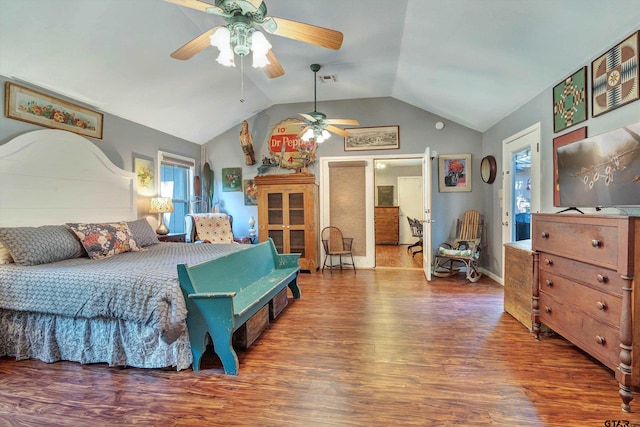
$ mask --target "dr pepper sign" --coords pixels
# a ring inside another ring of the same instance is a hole
[[[315,147],[315,140],[311,139],[307,143],[297,136],[306,124],[306,123],[300,119],[290,118],[282,121],[275,126],[270,137],[269,148],[273,159],[277,160],[281,167],[292,169],[300,168],[305,166],[304,162],[311,152],[313,152]]]

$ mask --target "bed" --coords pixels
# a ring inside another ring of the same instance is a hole
[[[218,243],[213,244],[159,243],[146,219],[137,219],[138,203],[135,174],[118,168],[91,141],[72,133],[58,130],[40,130],[23,134],[0,146],[0,281],[0,355],[19,359],[36,358],[49,363],[61,360],[147,368],[174,367],[179,370],[188,368],[193,361],[186,323],[187,311],[177,275],[177,263],[193,264],[245,249],[247,245]],[[105,250],[103,242],[89,241],[97,233],[118,240]]]

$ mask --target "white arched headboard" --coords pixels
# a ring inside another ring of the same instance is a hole
[[[30,226],[63,224],[67,222],[99,222],[137,219],[137,190],[135,173],[123,170],[116,166],[90,141],[74,133],[58,130],[38,130],[23,134],[0,146],[0,226]]]

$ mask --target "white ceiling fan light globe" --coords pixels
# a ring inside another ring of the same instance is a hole
[[[216,60],[220,64],[226,66],[235,66],[234,60],[234,56],[230,41],[231,37],[230,31],[225,27],[220,27],[214,34],[210,36],[210,44],[218,49],[220,53]]]
[[[321,134],[324,140],[330,139],[331,135],[326,129],[323,129]]]
[[[313,129],[309,128],[302,136],[302,140],[306,142],[313,138],[314,134],[314,133]]]
[[[265,66],[271,64],[267,57],[267,55],[272,46],[271,45],[266,38],[262,32],[258,31],[254,31],[252,35],[251,44],[251,49],[253,53],[253,68],[261,68]]]

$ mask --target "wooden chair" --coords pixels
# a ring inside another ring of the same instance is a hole
[[[333,269],[339,268],[341,271],[344,266],[352,266],[355,273],[355,264],[353,258],[352,248],[353,238],[345,238],[339,228],[331,226],[324,228],[321,233],[322,242],[325,253],[325,258],[323,264],[322,271],[324,271],[325,267],[329,268],[332,274]],[[333,257],[335,256],[339,257],[339,264],[333,264]],[[351,261],[350,263],[343,260],[343,256],[350,257]],[[326,264],[328,260],[330,264]]]
[[[433,269],[433,274],[438,277],[448,277],[458,273],[462,263],[466,268],[466,276],[468,281],[477,282],[483,274],[478,271],[478,263],[480,252],[480,246],[483,223],[478,211],[471,210],[464,213],[463,218],[457,220],[456,227],[456,237],[453,243],[444,242],[440,244],[434,256]]]

